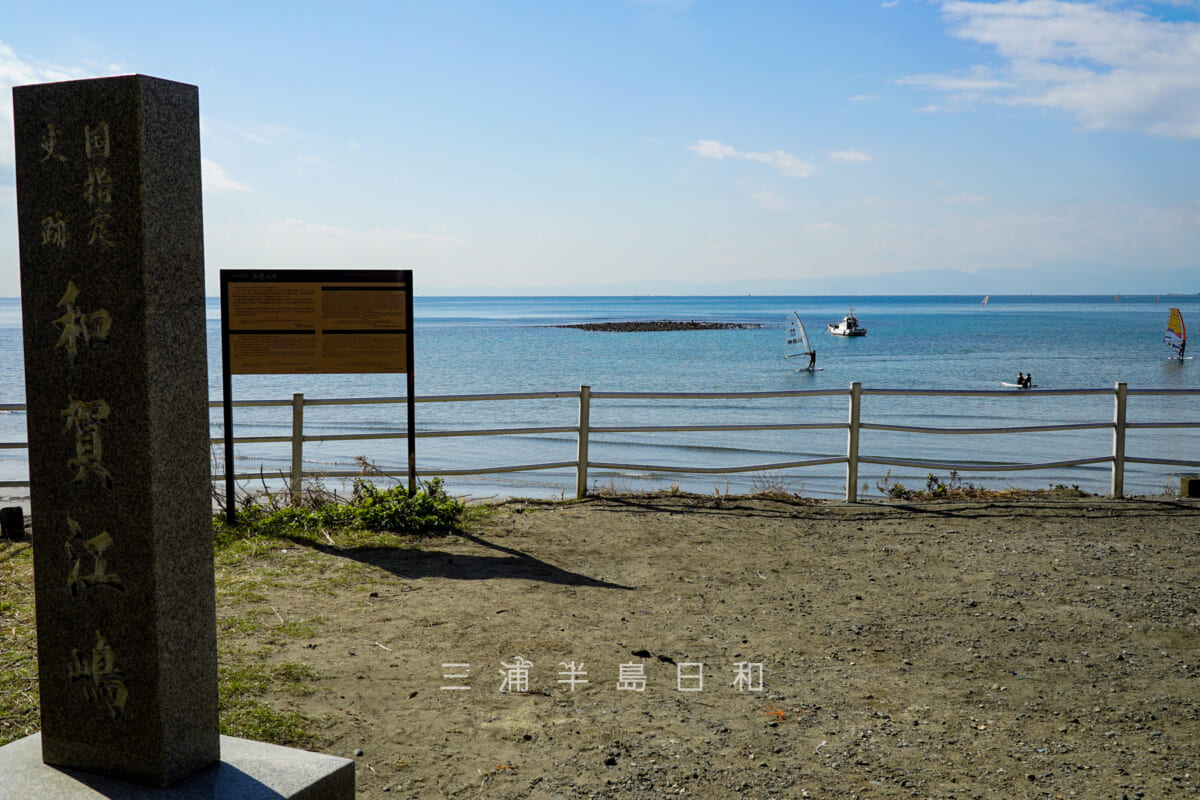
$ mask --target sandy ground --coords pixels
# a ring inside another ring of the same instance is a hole
[[[241,614],[256,603],[272,623],[308,632],[278,639],[267,660],[305,664],[322,677],[308,696],[273,694],[269,702],[321,718],[322,750],[356,758],[359,798],[637,798],[654,797],[1159,798],[1200,793],[1200,505],[1195,501],[1037,501],[962,505],[816,504],[803,501],[634,496],[558,504],[508,502],[475,535],[427,542],[420,549],[326,550],[290,546],[221,569],[260,588],[264,574],[292,575],[289,561],[311,566],[255,600],[218,599],[222,616]]]

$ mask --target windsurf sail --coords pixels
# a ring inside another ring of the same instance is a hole
[[[986,306],[988,304],[989,298],[991,296],[985,296],[982,301],[982,305]]]
[[[790,358],[802,356],[807,356],[810,360],[810,369],[815,363],[815,352],[810,344],[803,324],[796,312],[792,312],[787,319],[787,327],[785,335],[785,358]]]
[[[1186,345],[1186,329],[1179,309],[1174,307],[1170,309],[1168,322],[1164,336],[1164,342],[1178,352],[1178,357],[1183,358]]]

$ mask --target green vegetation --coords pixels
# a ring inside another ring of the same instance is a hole
[[[382,489],[366,479],[356,479],[352,496],[347,502],[337,502],[332,495],[309,493],[310,501],[303,506],[281,505],[273,495],[262,496],[261,502],[250,502],[239,510],[236,527],[227,525],[225,514],[218,514],[215,521],[218,544],[237,539],[277,538],[310,545],[395,545],[397,541],[370,535],[381,534],[404,537],[445,535],[460,531],[470,515],[471,509],[463,502],[447,494],[440,479],[434,478],[412,496],[400,485]],[[331,535],[336,531],[346,542],[338,542]]]
[[[892,482],[890,471],[876,483],[876,487],[883,496],[896,500],[919,501],[985,501],[1003,499],[1018,499],[1034,497],[1075,498],[1088,496],[1077,486],[1068,486],[1057,484],[1042,490],[1025,490],[1012,488],[1001,490],[987,489],[962,480],[956,471],[951,471],[946,481],[930,473],[922,490],[911,490],[898,482]]]
[[[304,749],[311,747],[317,741],[313,729],[314,719],[297,711],[278,711],[256,700],[244,700],[239,704],[229,709],[222,709],[220,719],[220,734]]]
[[[287,662],[282,664],[246,663],[245,654],[235,651],[222,653],[219,682],[220,732],[225,735],[303,748],[311,746],[317,741],[312,727],[319,721],[296,710],[279,711],[261,701],[261,697],[270,691],[303,697],[314,692],[308,683],[318,681],[321,677],[305,665]]]
[[[287,620],[266,603],[269,591],[319,573],[321,585],[334,592],[348,583],[362,586],[367,568],[350,560],[329,577],[309,548],[341,550],[352,548],[413,547],[417,538],[457,533],[486,513],[449,496],[437,478],[411,497],[403,487],[381,488],[366,480],[356,481],[352,497],[342,503],[331,493],[308,486],[302,496],[259,494],[239,510],[238,526],[225,525],[224,513],[213,518],[218,608],[220,729],[223,734],[296,747],[318,746],[320,721],[288,706],[290,700],[318,692],[321,676],[306,665],[292,662],[274,663],[269,659],[288,641],[316,638],[325,621],[320,617]],[[37,661],[33,587],[33,547],[27,542],[0,542],[0,746],[35,732],[39,726]],[[285,502],[303,499],[303,507],[290,507]]]
[[[34,612],[32,547],[27,543],[0,542],[0,745],[30,735],[38,729],[38,685]]]

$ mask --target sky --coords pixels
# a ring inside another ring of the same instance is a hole
[[[974,292],[1167,293],[1200,291],[1200,0],[1165,2],[1030,0],[578,0],[460,0],[369,2],[34,2],[1,0],[0,9],[0,296],[20,295],[11,86],[134,72],[198,85],[200,100],[207,292],[215,295],[221,268],[411,267],[417,294],[839,293]]]

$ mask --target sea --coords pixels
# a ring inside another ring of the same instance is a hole
[[[570,394],[554,399],[416,403],[416,430],[427,433],[578,425],[580,386],[595,392],[700,392],[721,393],[837,390],[836,395],[737,399],[592,398],[589,422],[592,427],[846,423],[849,387],[856,381],[865,389],[997,391],[978,397],[864,395],[861,421],[892,426],[971,428],[1111,423],[1113,395],[1051,396],[1005,389],[1002,383],[1029,372],[1040,389],[1111,389],[1120,381],[1131,389],[1200,389],[1200,359],[1174,361],[1162,338],[1171,306],[1200,331],[1200,295],[1008,296],[972,296],[837,296],[417,297],[413,300],[416,398],[542,392]],[[720,494],[775,490],[828,499],[845,495],[845,465],[767,469],[725,474],[703,471],[845,456],[845,429],[779,431],[592,432],[588,460],[609,465],[588,470],[589,491],[678,490]],[[1028,471],[970,469],[1008,463],[1043,463],[1110,456],[1113,431],[1103,428],[1015,435],[973,434],[937,435],[864,429],[859,446],[862,457],[964,464],[956,479],[992,489],[1074,486],[1099,495],[1109,492],[1111,468],[1106,463]],[[417,467],[423,478],[445,471],[575,462],[578,442],[573,432],[417,438]],[[233,376],[233,400],[315,400],[403,397],[404,375]],[[24,442],[24,388],[19,299],[0,299],[0,443]],[[445,478],[449,491],[472,499],[573,497],[577,480],[573,467]],[[311,437],[363,432],[392,437],[406,428],[403,403],[306,406],[303,430]],[[305,443],[305,470],[346,471],[367,463],[382,471],[405,471],[408,446],[403,438]],[[1126,455],[1200,462],[1200,427],[1129,430]],[[1200,395],[1130,396],[1127,417],[1132,422],[1200,422]],[[931,475],[946,482],[949,470],[864,464],[859,467],[860,496],[882,496],[897,484],[922,489]],[[237,473],[258,472],[268,484],[290,470],[290,445],[251,442],[234,448]],[[1129,464],[1125,476],[1126,495],[1161,495],[1198,467]],[[292,425],[291,407],[235,408],[236,437],[288,436]],[[748,328],[655,332],[586,331],[558,326],[594,322],[653,320],[740,323]],[[786,317],[798,313],[817,352],[817,372],[783,358]],[[217,298],[207,300],[210,399],[221,401],[220,308]],[[0,481],[28,480],[25,450],[0,448]],[[856,339],[832,336],[825,329],[852,310],[869,333]],[[212,410],[212,438],[223,436],[221,409]],[[213,445],[214,473],[223,471],[221,447]],[[345,491],[347,483],[328,479],[326,489]]]

